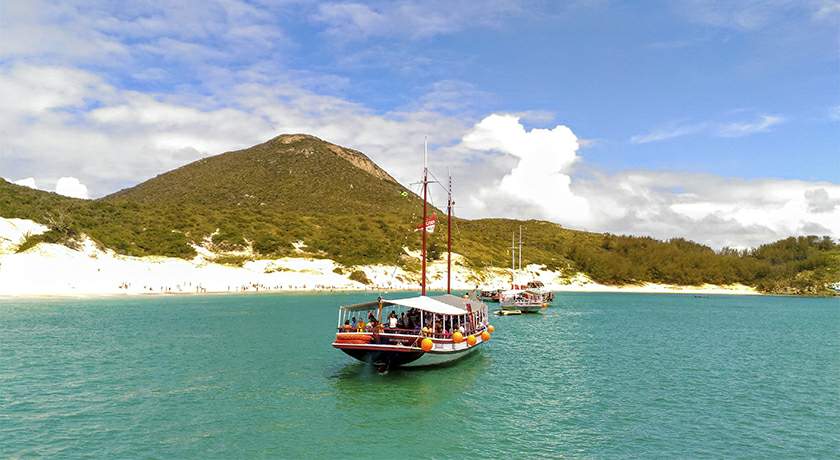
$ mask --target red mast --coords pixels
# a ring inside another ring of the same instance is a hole
[[[424,138],[424,164],[423,181],[422,185],[423,189],[423,209],[422,232],[421,267],[421,295],[426,296],[426,253],[427,231],[427,189],[428,179],[427,156],[427,142]]]
[[[451,227],[453,202],[452,199],[452,178],[450,173],[449,177],[447,213],[447,293],[451,295],[451,252],[452,248]]]

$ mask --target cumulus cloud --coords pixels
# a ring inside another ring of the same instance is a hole
[[[808,192],[816,189],[823,190],[829,202],[840,199],[840,185],[792,180],[751,180],[700,174],[669,172],[635,171],[609,175],[596,176],[578,181],[574,190],[589,199],[593,209],[597,210],[591,221],[592,228],[616,233],[647,234],[659,238],[684,237],[715,247],[751,247],[793,235],[811,234],[816,229],[825,229],[825,233],[836,238],[840,237],[840,209],[828,210],[821,191],[817,207]]]
[[[89,198],[87,187],[76,178],[72,177],[60,177],[56,184],[55,192],[62,195],[75,198],[85,199]]]
[[[840,184],[788,180],[750,180],[710,175],[674,172],[630,171],[609,175],[593,170],[586,177],[575,173],[571,167],[579,160],[577,138],[569,128],[562,126],[526,131],[517,118],[509,115],[492,115],[479,122],[463,137],[462,146],[487,153],[500,152],[515,159],[507,164],[507,170],[497,172],[502,178],[472,192],[469,201],[473,207],[467,211],[473,217],[499,215],[543,218],[573,227],[624,234],[649,235],[659,238],[685,237],[717,248],[725,247],[751,247],[793,235],[818,233],[840,238]]]
[[[805,196],[809,211],[813,213],[822,213],[833,212],[840,204],[840,198],[832,199],[828,192],[825,188],[818,188],[805,191]]]
[[[521,209],[538,208],[543,214],[553,216],[564,215],[571,221],[585,221],[588,214],[588,205],[585,199],[574,194],[570,188],[571,180],[569,173],[572,166],[578,159],[577,152],[579,148],[578,139],[568,127],[559,125],[551,129],[538,129],[526,130],[517,116],[493,114],[480,121],[463,137],[462,146],[474,150],[499,152],[516,158],[516,165],[491,187],[482,187],[473,200],[485,209],[504,210],[509,212]]]

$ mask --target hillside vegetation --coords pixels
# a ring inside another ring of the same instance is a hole
[[[126,255],[161,255],[188,258],[195,257],[194,244],[206,246],[217,252],[249,250],[261,257],[279,257],[296,254],[294,243],[309,256],[330,258],[347,266],[378,263],[397,264],[413,270],[420,264],[405,256],[402,248],[419,249],[419,238],[413,227],[420,221],[421,201],[361,153],[334,145],[310,136],[284,135],[250,148],[203,159],[98,200],[77,200],[0,181],[0,216],[32,219],[50,225],[49,233],[28,239],[22,250],[42,241],[73,245],[82,232],[101,245]],[[502,219],[453,220],[455,251],[465,256],[467,264],[475,268],[510,265],[510,235],[523,225],[525,238],[523,264],[537,263],[548,268],[583,272],[597,281],[608,284],[655,282],[687,285],[744,283],[769,293],[828,294],[827,283],[840,281],[840,247],[828,237],[789,238],[748,251],[719,251],[680,238],[668,241],[569,230],[551,222]],[[445,248],[445,231],[430,235],[430,257],[441,257]],[[446,225],[444,212],[438,211],[441,229]]]

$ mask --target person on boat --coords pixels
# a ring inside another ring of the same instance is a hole
[[[392,311],[389,316],[389,326],[392,330],[393,329],[397,328],[398,323],[398,319],[396,314],[395,311]]]
[[[366,327],[366,325],[364,321],[359,321],[356,328],[357,332],[364,332]]]
[[[351,325],[353,330],[357,329],[357,320],[355,316],[353,317],[352,318]]]
[[[397,322],[397,328],[401,329],[405,329],[407,328],[405,312],[402,312]]]
[[[343,327],[344,331],[346,332],[350,332],[352,329],[352,327],[349,320],[345,320]]]

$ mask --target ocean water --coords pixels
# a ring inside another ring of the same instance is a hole
[[[0,301],[0,458],[299,458],[434,457],[535,458],[707,457],[836,458],[840,455],[840,299],[616,294],[560,294],[545,315],[496,318],[494,338],[479,352],[450,367],[431,370],[397,370],[381,375],[330,347],[338,305],[371,298],[362,294],[319,294]]]

